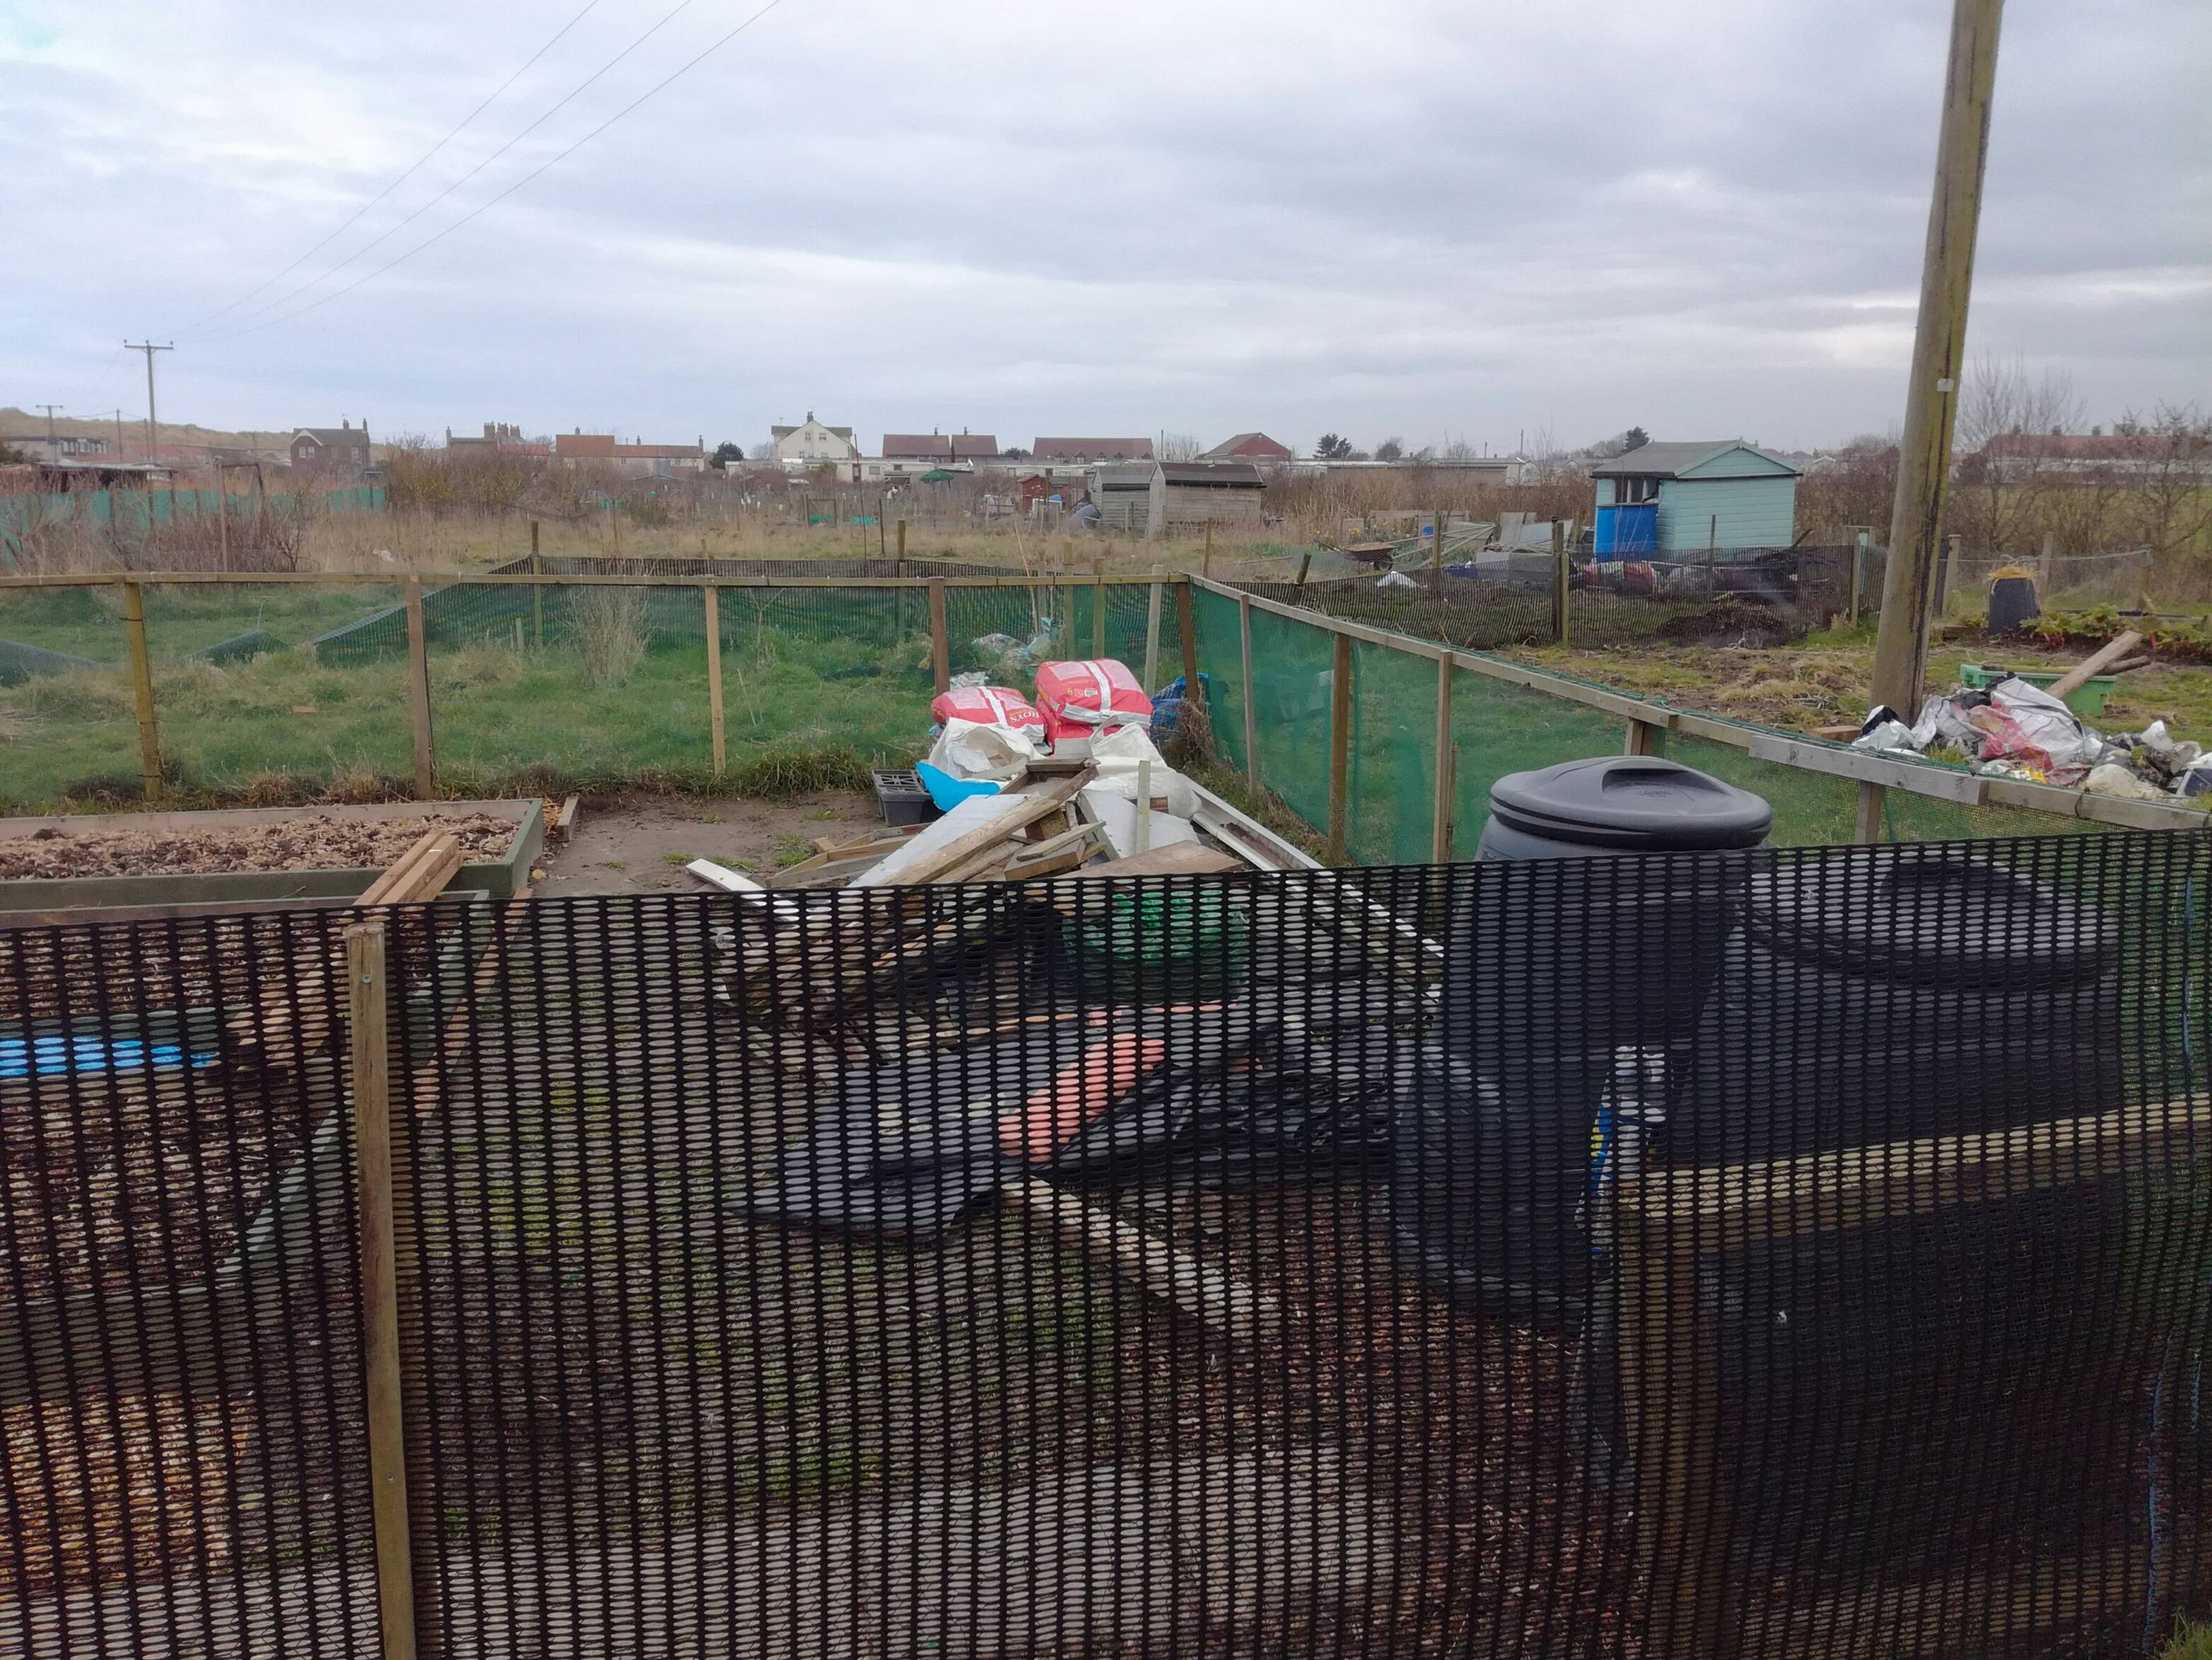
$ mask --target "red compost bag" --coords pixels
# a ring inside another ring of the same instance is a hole
[[[1152,701],[1128,667],[1115,659],[1046,662],[1038,666],[1036,706],[1054,727],[1071,723],[1095,728],[1130,725],[1150,726]]]
[[[1024,731],[1042,740],[1047,723],[1036,707],[1018,691],[1006,687],[984,686],[951,690],[938,696],[930,706],[933,717],[941,724],[954,718]]]

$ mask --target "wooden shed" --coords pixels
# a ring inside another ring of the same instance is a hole
[[[1786,547],[1793,544],[1796,469],[1778,457],[1740,440],[1647,443],[1593,468],[1598,508],[1656,504],[1656,538],[1650,550],[1662,554],[1716,548]]]
[[[1208,523],[1260,525],[1266,481],[1256,466],[1248,462],[1159,463],[1154,489],[1153,535],[1198,532]]]
[[[1100,529],[1134,536],[1152,534],[1153,488],[1158,465],[1145,461],[1098,466],[1086,475],[1091,500],[1100,511]]]

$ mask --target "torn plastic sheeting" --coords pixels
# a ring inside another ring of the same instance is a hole
[[[1026,1172],[1094,1189],[1172,1180],[1219,1186],[1369,1161],[1384,1155],[1396,1098],[1412,1079],[1413,1046],[1386,1031],[1356,1031],[1329,1037],[1260,1022],[1242,1005],[1157,1010],[1115,1018],[1103,1035],[1073,1054],[1058,1034],[854,1075],[811,1132],[778,1158],[773,1179],[738,1201],[747,1213],[799,1225],[932,1239],[990,1197],[1002,1182]]]
[[[1021,775],[1042,751],[1029,731],[1017,727],[981,722],[956,716],[947,720],[927,757],[928,763],[956,780],[965,781],[980,780],[1006,783]]]

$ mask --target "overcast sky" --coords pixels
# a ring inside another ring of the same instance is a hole
[[[875,442],[884,429],[1101,435],[1262,429],[1303,449],[1325,428],[1373,441],[1578,443],[1638,423],[1659,437],[1738,435],[1804,447],[1895,424],[1901,413],[1949,8],[1939,0],[1553,0],[1507,6],[1401,0],[1119,0],[1114,4],[783,0],[650,100],[422,252],[349,287],[514,184],[756,11],[762,0],[695,0],[531,132],[516,136],[661,19],[677,0],[599,0],[447,146],[321,252],[277,274],[374,198],[577,15],[584,0],[389,0],[343,6],[228,0],[0,0],[0,403],[143,414],[143,362],[121,339],[176,339],[161,364],[164,417],[260,429],[368,418],[379,436],[483,423],[750,443],[811,410]],[[2012,0],[2006,17],[1970,345],[2069,371],[2096,417],[2212,392],[2212,13],[2205,0]],[[401,228],[392,228],[513,140],[511,148]]]

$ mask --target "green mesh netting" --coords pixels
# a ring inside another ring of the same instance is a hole
[[[1209,716],[1215,747],[1226,763],[1241,771],[1247,766],[1237,605],[1206,591],[1193,589],[1191,599],[1196,652],[1206,689]]]
[[[143,787],[137,728],[118,589],[0,590],[0,814],[45,812],[135,796]]]
[[[1359,641],[1352,643],[1352,727],[1347,772],[1346,853],[1360,864],[1426,863],[1432,854],[1432,806],[1437,779],[1435,760],[1437,672],[1434,661]]]
[[[1260,782],[1315,827],[1328,824],[1329,733],[1334,662],[1334,636],[1327,631],[1255,609],[1252,614],[1253,699]],[[1233,654],[1213,674],[1214,684],[1241,675],[1240,660]]]
[[[1513,772],[1538,769],[1572,759],[1620,753],[1626,739],[1622,721],[1592,707],[1461,669],[1454,674],[1452,724],[1455,777],[1453,812],[1454,856],[1473,858],[1487,815],[1490,788],[1498,778]]]

